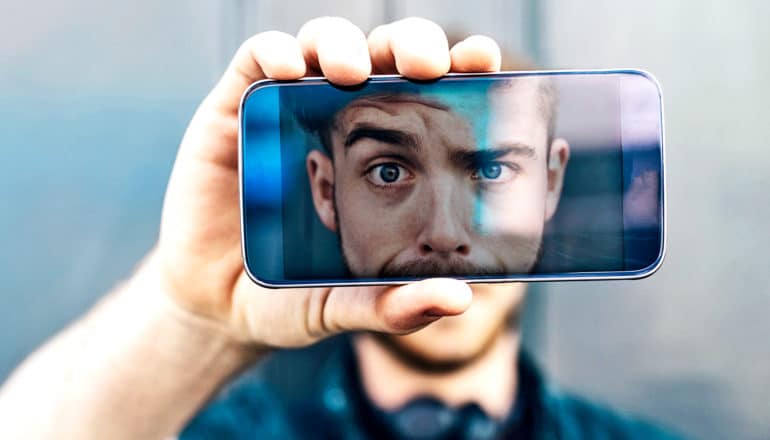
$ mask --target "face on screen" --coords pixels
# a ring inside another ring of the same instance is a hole
[[[331,154],[314,150],[307,156],[307,167],[316,210],[323,224],[339,235],[344,258],[352,275],[359,277],[391,277],[528,273],[537,261],[544,224],[555,213],[569,152],[567,143],[560,138],[549,142],[550,111],[546,91],[538,78],[522,78],[463,99],[407,94],[375,95],[354,100],[338,112],[329,134]]]

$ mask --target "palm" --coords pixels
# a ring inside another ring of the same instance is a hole
[[[376,287],[301,289],[270,291],[253,284],[245,274],[241,257],[237,157],[237,104],[243,91],[253,82],[263,78],[296,79],[309,70],[322,71],[331,81],[343,84],[355,84],[364,80],[374,68],[380,72],[396,70],[405,75],[423,79],[439,77],[450,68],[450,57],[443,32],[436,25],[423,20],[411,19],[375,29],[367,41],[359,29],[343,19],[324,18],[312,21],[303,27],[297,39],[285,34],[270,32],[253,37],[242,46],[223,78],[199,108],[185,134],[166,194],[160,238],[155,260],[171,297],[184,308],[223,323],[242,341],[256,341],[273,346],[294,346],[307,344],[335,332],[352,329],[367,329],[400,333],[418,329],[441,316],[462,313],[470,304],[470,290],[462,283],[449,280],[432,280],[396,288]],[[452,49],[451,66],[458,70],[495,70],[499,68],[499,50],[494,42],[469,39]],[[415,36],[432,43],[419,47],[424,53],[411,52],[405,44]]]

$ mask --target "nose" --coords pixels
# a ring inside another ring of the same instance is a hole
[[[430,199],[426,201],[423,228],[418,239],[418,250],[421,256],[438,256],[446,258],[453,256],[468,256],[471,250],[470,239],[467,227],[469,214],[462,191],[458,191],[448,182],[444,181],[432,188],[429,195]]]

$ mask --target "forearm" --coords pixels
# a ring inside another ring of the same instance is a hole
[[[80,439],[163,438],[175,434],[205,401],[230,377],[259,357],[258,352],[236,342],[214,323],[189,314],[173,305],[160,290],[151,270],[142,270],[129,283],[108,296],[83,318],[61,333],[31,356],[20,366],[0,391],[0,438],[76,438]]]

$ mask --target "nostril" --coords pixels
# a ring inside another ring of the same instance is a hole
[[[441,248],[437,249],[427,243],[423,243],[425,244],[420,245],[419,250],[422,255],[428,255],[435,252],[439,252],[441,253],[446,252],[439,249]],[[470,252],[470,246],[465,244],[461,244],[454,248],[454,252],[463,256],[468,256]]]

